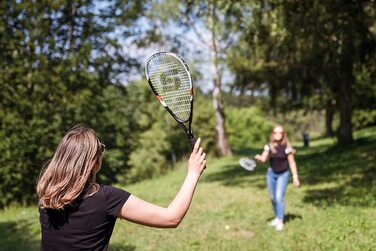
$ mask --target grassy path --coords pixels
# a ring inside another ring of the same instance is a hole
[[[356,143],[346,148],[334,147],[331,139],[314,141],[309,149],[298,149],[297,160],[303,187],[296,189],[290,183],[286,196],[286,224],[284,232],[277,232],[265,225],[273,216],[265,185],[265,165],[258,167],[255,172],[246,172],[238,166],[237,161],[240,155],[253,154],[256,149],[246,149],[240,154],[231,158],[209,159],[208,167],[201,179],[190,209],[185,219],[177,229],[153,229],[120,220],[116,225],[110,247],[112,251],[123,250],[290,250],[376,250],[376,127],[356,132]],[[22,208],[11,208],[0,212],[0,250],[38,250],[40,234],[38,222],[38,213],[36,207]],[[142,198],[166,206],[174,196],[184,178],[185,168],[181,167],[167,176],[122,187]]]

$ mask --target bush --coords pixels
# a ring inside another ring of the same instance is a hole
[[[259,109],[255,107],[247,108],[242,108],[228,107],[226,110],[226,129],[230,145],[235,150],[248,147],[257,146],[264,144],[268,141],[269,134],[274,124],[267,120],[265,116]]]
[[[352,123],[354,128],[357,129],[363,128],[369,126],[376,125],[376,110],[355,110],[353,113],[352,119]]]

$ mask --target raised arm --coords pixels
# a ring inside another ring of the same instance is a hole
[[[205,154],[200,146],[200,139],[198,139],[191,154],[188,164],[188,171],[184,181],[179,191],[173,200],[167,208],[161,207],[143,200],[133,195],[131,195],[120,211],[118,216],[123,219],[136,223],[148,226],[163,228],[170,228],[177,227],[184,217],[190,205],[199,178],[206,164]]]

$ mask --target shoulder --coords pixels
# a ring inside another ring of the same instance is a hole
[[[112,216],[117,217],[118,213],[121,208],[131,195],[128,191],[108,185],[100,185],[100,191],[101,193],[104,197],[107,214]]]
[[[270,148],[269,143],[267,144],[265,144],[263,150],[267,152],[271,151],[270,150]]]
[[[98,192],[99,192],[107,199],[114,196],[124,196],[129,197],[130,193],[128,191],[108,185],[101,184]]]
[[[285,154],[287,155],[291,154],[295,154],[296,150],[290,145],[287,145],[285,148]]]

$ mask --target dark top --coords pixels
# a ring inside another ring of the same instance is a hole
[[[110,186],[104,185],[100,185],[99,190],[93,195],[89,197],[80,196],[72,206],[66,207],[63,211],[59,211],[50,209],[39,209],[42,233],[41,246],[41,250],[67,251],[82,250],[107,250],[109,242],[119,211],[130,196],[129,192]]]
[[[287,158],[288,154],[292,153],[295,151],[290,147],[288,147],[284,145],[278,144],[275,147],[275,153],[272,152],[270,148],[269,144],[264,146],[264,151],[267,151],[269,154],[270,165],[273,171],[277,173],[281,173],[289,169],[288,159]]]

